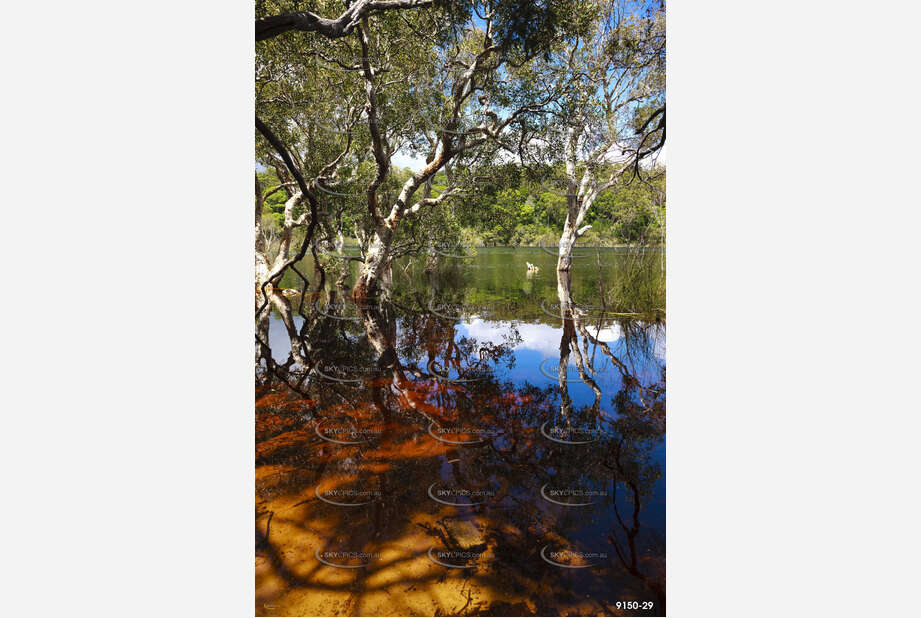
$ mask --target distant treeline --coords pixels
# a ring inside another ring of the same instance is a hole
[[[557,244],[566,217],[567,189],[558,179],[562,177],[561,170],[548,170],[539,179],[530,171],[512,163],[492,168],[491,174],[478,174],[474,191],[454,205],[456,215],[466,237],[465,242],[480,245],[518,245]],[[653,245],[664,243],[665,209],[665,172],[664,168],[656,171],[652,179],[645,182],[638,179],[618,190],[602,193],[586,216],[584,224],[593,226],[580,240],[579,245],[640,244]],[[435,189],[444,188],[445,176],[441,173],[435,177]]]
[[[563,178],[562,168],[548,168],[536,173],[515,163],[508,163],[479,169],[465,179],[466,193],[447,202],[439,221],[431,221],[432,232],[447,232],[446,226],[454,229],[447,235],[468,246],[516,246],[557,245],[566,217],[567,189],[559,179]],[[642,177],[601,194],[587,214],[583,224],[593,226],[579,241],[580,246],[661,245],[665,243],[665,167],[643,170]],[[286,193],[279,191],[266,198],[264,223],[271,227],[282,223]],[[363,215],[364,206],[358,203],[340,210],[341,229],[348,240],[353,236],[355,218]],[[406,168],[394,168],[387,182],[396,188],[413,173]],[[433,178],[431,196],[438,196],[448,185],[447,175],[442,170]],[[279,182],[270,169],[260,175],[265,186],[274,186]]]

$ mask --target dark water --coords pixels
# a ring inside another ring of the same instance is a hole
[[[538,248],[446,252],[434,270],[426,273],[424,261],[399,260],[394,266],[391,298],[359,307],[336,292],[274,299],[269,320],[256,330],[271,349],[272,362],[256,365],[256,614],[264,615],[663,615],[665,599],[665,323],[664,258],[660,250],[588,249],[578,252],[570,278],[558,282],[554,256]],[[327,264],[329,285],[339,276],[341,260]],[[526,261],[540,267],[528,274]],[[309,262],[299,270],[312,276]],[[296,276],[284,280],[293,288]]]

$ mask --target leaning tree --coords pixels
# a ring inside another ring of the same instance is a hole
[[[255,203],[256,281],[265,296],[266,290],[278,284],[286,270],[304,258],[316,231],[325,221],[320,211],[322,197],[317,190],[317,178],[335,176],[346,155],[353,147],[350,132],[345,146],[315,133],[294,137],[304,129],[303,115],[298,118],[297,110],[313,109],[311,119],[324,116],[324,104],[330,101],[319,94],[335,92],[337,85],[311,73],[312,63],[308,61],[321,52],[326,42],[351,35],[361,20],[376,15],[430,8],[443,4],[455,10],[454,3],[440,0],[357,0],[350,2],[326,1],[311,2],[309,11],[297,0],[257,0],[255,28],[256,52],[256,97],[257,161],[274,168],[278,183],[270,187],[262,187],[257,174]],[[277,191],[284,191],[286,200],[278,247],[272,252],[262,226],[265,199]],[[295,228],[306,227],[298,252],[292,252],[291,243]],[[332,113],[327,104],[325,112]]]
[[[351,50],[355,61],[343,57],[330,58],[340,69],[356,68],[364,86],[365,102],[364,113],[374,165],[373,177],[359,185],[367,211],[361,236],[363,258],[352,295],[357,300],[372,298],[387,290],[393,256],[393,246],[403,222],[419,217],[469,189],[470,174],[459,173],[457,169],[469,170],[481,150],[500,147],[512,150],[517,123],[552,103],[559,91],[552,87],[541,90],[532,89],[529,79],[535,60],[571,28],[578,32],[584,11],[580,3],[521,3],[517,11],[495,0],[470,3],[473,10],[468,20],[446,20],[433,13],[420,15],[417,25],[407,15],[375,17],[379,25],[373,29],[369,18],[362,19],[355,30],[359,48]],[[392,173],[392,160],[401,147],[421,154],[426,164],[408,177],[391,199],[383,199],[380,190]],[[432,178],[444,169],[449,183],[435,195],[432,190]]]
[[[270,94],[256,101],[260,115],[274,108],[271,118],[257,119],[257,126],[267,143],[266,151],[293,202],[291,224],[309,226],[299,254],[275,262],[270,279],[304,256],[309,238],[328,221],[329,203],[359,203],[363,212],[354,232],[361,242],[362,260],[353,293],[356,299],[374,297],[386,286],[403,222],[424,217],[463,193],[471,175],[452,171],[468,169],[480,151],[499,145],[510,150],[517,122],[549,105],[558,93],[555,88],[535,89],[528,76],[535,59],[565,37],[584,29],[587,2],[525,1],[516,5],[491,0],[470,2],[357,2],[333,22],[304,14],[277,19],[267,16],[257,22],[257,60],[273,50],[284,62],[273,74],[275,88],[296,93],[286,98]],[[413,152],[425,160],[424,168],[409,175],[394,191],[393,157],[401,152]],[[318,140],[329,145],[321,157],[303,154]],[[447,172],[448,186],[434,192],[431,181],[442,171]],[[309,90],[322,104],[297,101]],[[299,34],[295,31],[316,32],[321,36]]]

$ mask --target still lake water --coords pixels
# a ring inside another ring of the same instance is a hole
[[[271,350],[272,366],[267,372],[265,357],[256,368],[256,615],[507,615],[665,615],[665,276],[662,249],[584,249],[577,251],[570,282],[558,286],[555,257],[539,248],[482,248],[441,257],[433,272],[425,272],[423,261],[398,260],[394,266],[391,298],[374,306],[357,307],[338,292],[274,300],[270,317],[256,329]],[[330,289],[342,262],[332,261],[326,278]],[[282,287],[296,287],[299,277],[288,272]],[[314,272],[309,260],[298,269],[309,276]],[[528,274],[526,261],[540,267]]]

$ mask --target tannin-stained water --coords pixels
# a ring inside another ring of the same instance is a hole
[[[274,297],[256,331],[259,338],[256,397],[256,615],[663,615],[665,599],[665,353],[664,274],[661,252],[649,250],[582,250],[567,281],[558,280],[553,256],[539,249],[479,249],[468,258],[444,257],[432,273],[416,262],[394,264],[392,297],[358,307],[340,292]],[[539,272],[527,274],[525,261],[539,265]]]

